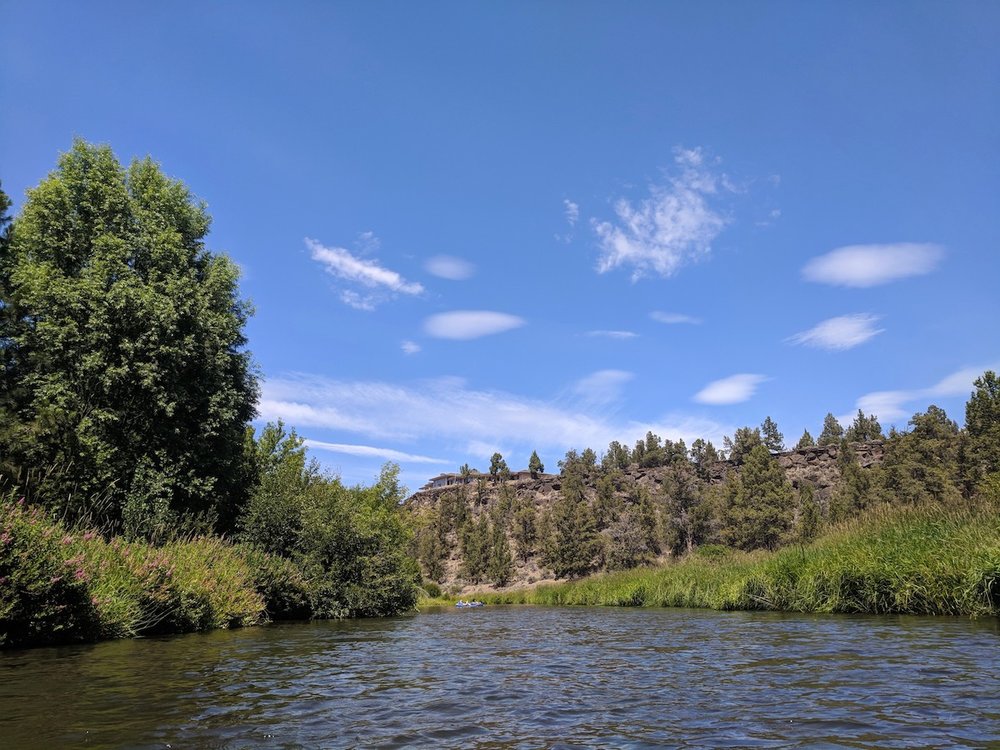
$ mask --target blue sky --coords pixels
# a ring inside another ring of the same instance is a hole
[[[771,415],[791,443],[807,428],[817,436],[824,414],[851,415],[859,406],[902,428],[912,413],[936,402],[960,422],[973,377],[1000,362],[1000,218],[1000,5],[984,2],[785,3],[173,3],[156,9],[145,3],[4,3],[0,51],[0,179],[17,207],[76,136],[111,145],[122,160],[149,154],[206,201],[214,220],[209,247],[230,254],[243,268],[242,290],[257,306],[247,334],[264,379],[260,419],[283,419],[311,442],[314,457],[351,483],[371,480],[385,459],[397,460],[410,487],[467,461],[484,469],[494,449],[520,469],[536,448],[549,470],[570,447],[603,450],[612,438],[631,443],[651,429],[666,437],[714,439]]]

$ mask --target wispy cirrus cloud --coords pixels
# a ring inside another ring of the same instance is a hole
[[[749,400],[755,393],[759,384],[767,380],[766,376],[758,374],[737,374],[709,383],[693,397],[695,401],[710,405],[727,405],[739,403]]]
[[[868,414],[874,414],[881,420],[888,422],[912,415],[912,408],[925,408],[929,399],[968,396],[973,390],[973,382],[987,370],[1000,370],[1000,361],[981,367],[967,367],[957,370],[931,386],[913,389],[876,391],[864,395],[857,399],[856,407]],[[911,408],[906,408],[906,404],[912,404]]]
[[[614,205],[615,220],[611,221],[590,220],[598,239],[600,252],[597,270],[602,273],[624,266],[631,267],[633,281],[650,274],[666,277],[672,276],[683,266],[706,257],[711,252],[711,244],[728,223],[725,214],[713,205],[724,192],[736,192],[726,175],[715,171],[701,148],[688,149],[676,148],[675,153],[675,173],[663,184],[650,185],[649,197],[634,204],[622,197]]]
[[[421,346],[415,342],[408,340],[404,340],[401,344],[401,348],[404,353],[408,355],[412,355],[417,353],[421,351]]]
[[[504,332],[523,326],[526,322],[523,318],[505,313],[490,311],[472,311],[464,310],[437,314],[427,318],[424,323],[424,329],[429,335],[439,338],[462,340],[472,339]]]
[[[565,217],[571,228],[575,226],[579,218],[579,205],[571,200],[566,199],[563,201],[564,207]]]
[[[304,439],[304,444],[307,448],[361,457],[376,458],[399,462],[429,464],[452,464],[452,461],[408,453],[388,448],[363,445],[333,443],[311,439]]]
[[[420,283],[408,281],[395,271],[381,266],[377,261],[356,256],[346,249],[339,247],[330,247],[310,238],[305,238],[305,244],[310,249],[311,258],[321,264],[325,271],[342,282],[360,287],[366,291],[360,292],[355,289],[341,290],[340,297],[343,302],[356,309],[370,311],[387,298],[396,294],[417,295],[423,293],[424,288]],[[367,247],[377,247],[377,241],[369,232],[361,236]]]
[[[884,284],[904,278],[926,274],[933,271],[944,256],[944,250],[940,245],[925,243],[894,243],[844,246],[810,260],[802,270],[803,277],[809,281],[847,287],[866,288]]]
[[[865,313],[840,316],[825,320],[808,330],[795,334],[786,340],[792,343],[834,351],[841,351],[853,348],[870,340],[885,329],[875,328],[880,316]]]
[[[567,244],[573,241],[575,227],[579,219],[580,209],[578,204],[568,199],[563,200],[564,217],[569,227],[569,231],[565,234],[555,234],[556,239]]]
[[[684,314],[663,312],[661,311],[654,311],[650,313],[650,318],[658,322],[670,325],[679,324],[693,324],[695,325],[703,323],[701,319],[696,317]]]
[[[612,389],[623,386],[632,375],[619,371],[601,371],[571,384],[550,400],[533,398],[501,391],[473,388],[460,378],[445,378],[401,384],[374,381],[342,381],[309,374],[293,374],[264,381],[259,405],[260,419],[270,421],[281,419],[301,432],[311,429],[328,429],[361,435],[367,439],[406,445],[427,440],[439,441],[450,446],[448,450],[474,456],[489,455],[499,446],[522,453],[525,464],[532,448],[558,455],[571,448],[591,447],[600,452],[612,439],[631,443],[649,431],[674,440],[683,439],[689,443],[699,436],[719,443],[724,434],[731,434],[734,428],[706,418],[669,413],[647,422],[609,417],[600,399],[593,399],[601,388]]]
[[[609,404],[621,398],[625,384],[634,379],[634,374],[627,371],[615,369],[605,369],[593,373],[577,381],[572,387],[571,391],[587,405],[597,406]]]
[[[639,336],[637,333],[625,330],[593,330],[587,332],[585,335],[589,337],[606,338],[625,340],[635,338]]]
[[[475,266],[471,263],[458,257],[443,255],[439,255],[429,258],[424,265],[425,269],[430,273],[440,278],[451,280],[465,280],[472,277],[475,273]]]

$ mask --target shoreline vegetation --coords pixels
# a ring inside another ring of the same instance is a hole
[[[509,586],[516,563],[531,563],[568,583],[476,595],[485,602],[675,606],[829,612],[890,612],[977,616],[998,615],[1000,596],[1000,380],[991,370],[975,381],[962,429],[935,405],[913,416],[906,431],[884,433],[875,416],[860,412],[847,430],[829,413],[817,442],[805,430],[796,447],[838,445],[831,483],[792,482],[774,457],[785,439],[769,416],[758,428],[742,427],[718,449],[701,438],[688,445],[649,433],[632,448],[613,441],[605,452],[569,450],[547,500],[516,491],[505,459],[495,452],[488,476],[461,466],[461,483],[437,503],[409,512],[397,465],[389,463],[372,485],[347,487],[306,455],[305,440],[279,422],[253,429],[261,385],[244,330],[252,309],[239,293],[237,265],[204,246],[211,221],[204,204],[148,157],[123,167],[109,147],[76,141],[13,218],[8,197],[0,190],[0,649],[255,625],[269,620],[387,616],[415,610],[420,595],[456,581]],[[885,448],[879,466],[861,466],[851,446],[872,441]],[[659,472],[657,483],[632,481],[632,469]],[[535,452],[528,463],[532,477],[545,469]],[[657,569],[643,566],[665,556],[677,560]]]
[[[476,591],[463,594],[492,604],[563,605],[706,608],[720,610],[759,610],[814,613],[901,614],[979,617],[1000,616],[1000,507],[984,503],[958,508],[931,506],[908,508],[879,507],[838,526],[808,545],[786,547],[776,551],[743,552],[711,544],[666,565],[601,574],[570,581],[507,591]],[[450,596],[422,599],[421,607],[454,603]]]

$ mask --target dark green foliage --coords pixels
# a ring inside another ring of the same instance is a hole
[[[702,487],[694,470],[689,465],[675,465],[669,475],[664,486],[664,502],[663,515],[666,539],[671,552],[678,554],[684,552],[689,553],[707,538],[710,521],[709,509],[702,501]]]
[[[505,586],[510,580],[513,573],[513,559],[507,537],[502,524],[498,521],[491,525],[489,554],[485,574],[487,579],[496,586]]]
[[[536,451],[533,451],[529,460],[528,467],[530,474],[532,478],[537,478],[539,474],[544,473],[544,466]]]
[[[819,533],[821,518],[820,508],[816,500],[813,485],[805,482],[799,489],[798,496],[798,507],[793,532],[793,541],[801,545],[809,544],[816,539]]]
[[[290,559],[299,567],[310,588],[310,608],[315,617],[371,616],[393,614],[411,608],[416,601],[418,572],[415,561],[406,554],[411,547],[411,531],[404,525],[398,506],[404,493],[398,482],[398,467],[390,463],[385,466],[375,486],[347,488],[335,478],[323,476],[315,465],[307,462],[301,439],[278,424],[265,426],[250,452],[260,481],[239,522],[239,541],[264,553]]]
[[[483,512],[476,521],[469,522],[463,530],[461,541],[462,545],[463,573],[466,577],[474,583],[480,582],[486,573],[489,562],[491,539],[489,521],[487,513]]]
[[[611,471],[615,469],[621,470],[625,470],[628,466],[630,462],[630,456],[628,448],[622,445],[617,441],[612,441],[609,445],[608,450],[605,454],[602,460],[602,468],[606,471]]]
[[[761,426],[760,431],[764,445],[772,452],[781,452],[785,450],[784,439],[782,434],[778,429],[777,424],[772,420],[770,416],[767,416]]]
[[[631,509],[627,509],[602,532],[605,542],[604,557],[606,570],[621,570],[634,567],[647,561],[650,556],[647,530],[636,512]]]
[[[244,546],[240,548],[240,555],[245,561],[254,586],[257,592],[263,599],[268,617],[273,620],[306,619],[311,615],[310,598],[310,586],[299,567],[289,559],[267,554],[256,548]]]
[[[848,442],[867,442],[881,440],[885,439],[882,431],[881,426],[875,415],[870,415],[866,416],[860,408],[851,426],[846,431],[845,437]]]
[[[388,463],[383,469],[379,481],[374,486],[346,488],[338,480],[329,478],[311,486],[302,515],[302,532],[294,558],[314,584],[312,605],[315,617],[380,616],[402,612],[412,608],[417,599],[419,574],[415,561],[406,554],[410,546],[409,532],[400,517],[399,506],[404,494],[398,483],[398,467]]]
[[[124,529],[129,535],[164,538],[175,528],[179,517],[197,514],[225,531],[231,529],[251,483],[244,462],[244,430],[254,410],[257,386],[243,331],[250,309],[238,296],[236,266],[228,258],[208,252],[203,243],[210,221],[204,207],[182,184],[166,177],[151,159],[138,160],[124,170],[109,149],[77,141],[49,177],[29,192],[25,207],[13,223],[12,239],[3,261],[1,339],[4,367],[0,401],[0,452],[7,481],[63,517],[98,522],[107,530]]]
[[[505,481],[510,478],[510,470],[506,462],[498,451],[491,456],[491,462],[489,471],[492,482]]]
[[[753,448],[763,443],[759,428],[742,427],[736,430],[735,434],[732,440],[727,437],[724,438],[724,444],[729,460],[737,464],[742,463]]]
[[[839,444],[840,440],[844,437],[844,431],[839,422],[832,413],[828,413],[824,419],[823,428],[817,443],[819,446],[834,445]]]
[[[447,533],[442,517],[443,502],[436,508],[429,509],[417,519],[414,537],[415,547],[415,555],[422,568],[426,578],[432,581],[441,582],[445,576],[444,560],[447,555]]]
[[[289,557],[297,550],[302,531],[303,515],[311,485],[324,481],[316,464],[308,462],[302,440],[294,431],[286,432],[283,423],[265,425],[259,438],[255,440],[251,428],[248,432],[247,452],[257,480],[256,486],[238,522],[240,539],[271,554]]]
[[[881,486],[886,500],[891,503],[916,504],[927,502],[953,502],[960,498],[961,475],[959,463],[960,436],[957,424],[948,418],[943,409],[933,405],[926,412],[915,414],[909,423],[910,432],[894,434],[886,443],[884,460],[881,469]]]
[[[710,468],[721,460],[718,452],[711,441],[706,441],[700,438],[693,441],[690,453],[690,460],[694,463],[699,477],[703,480],[707,480],[710,475]]]
[[[840,522],[855,517],[873,501],[872,492],[872,473],[861,468],[857,461],[856,454],[846,438],[841,441],[838,452],[837,463],[840,474],[840,479],[830,500],[829,517],[832,522]]]
[[[594,529],[588,506],[582,495],[582,485],[579,493],[564,486],[559,498],[553,505],[547,520],[548,533],[543,546],[543,562],[557,577],[576,576],[583,574],[591,569],[596,551]]]
[[[619,514],[621,510],[621,504],[617,495],[617,486],[621,481],[621,474],[615,469],[613,472],[602,474],[597,481],[596,495],[593,508],[594,520],[597,528],[602,529],[608,526]]]
[[[512,534],[515,544],[518,558],[526,562],[535,550],[535,543],[538,536],[538,519],[534,503],[529,499],[522,499],[514,513]]]
[[[590,448],[585,448],[580,455],[581,464],[582,463],[586,470],[592,470],[596,468],[597,462],[597,456],[594,450]]]
[[[741,549],[776,548],[787,532],[791,521],[792,501],[792,490],[783,472],[762,443],[757,443],[746,456],[741,471],[729,477],[725,489],[725,508],[723,537],[727,544]]]
[[[969,440],[968,460],[972,481],[976,482],[989,475],[1000,473],[1000,380],[995,372],[987,371],[974,382],[975,388],[966,406],[966,428]],[[992,481],[1000,481],[999,477]]]
[[[796,445],[794,449],[799,450],[810,447],[815,446],[815,441],[807,429],[803,433]]]

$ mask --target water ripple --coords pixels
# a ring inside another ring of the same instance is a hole
[[[1000,629],[997,622],[921,618],[814,616],[681,610],[486,608],[371,621],[283,625],[239,631],[0,654],[0,737],[4,746],[24,748],[63,746],[161,748],[465,747],[486,748],[697,747],[828,748],[1000,747]]]

